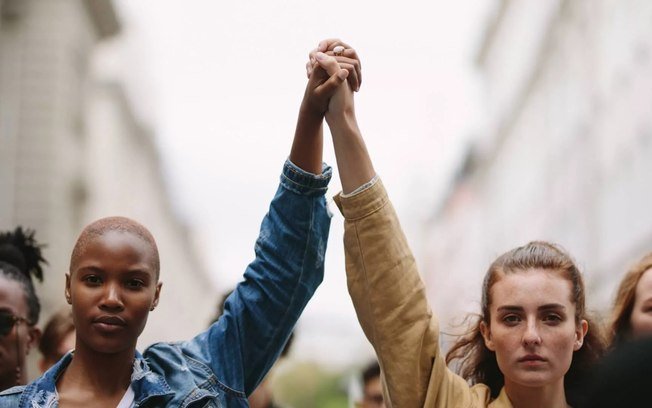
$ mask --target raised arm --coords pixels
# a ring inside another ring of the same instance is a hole
[[[299,113],[296,130],[289,158],[284,165],[279,187],[263,220],[255,247],[255,259],[246,269],[243,280],[225,302],[223,316],[206,331],[183,345],[185,353],[197,361],[205,362],[214,373],[222,388],[239,397],[249,395],[268,371],[281,352],[301,313],[323,278],[325,253],[330,223],[330,217],[324,196],[332,173],[330,167],[322,165],[322,123],[331,95],[348,76],[350,71],[340,68],[336,62],[330,67],[331,75],[313,76],[309,79]]]
[[[348,287],[362,328],[375,350],[381,366],[386,387],[386,403],[388,407],[467,407],[473,397],[465,381],[448,370],[440,353],[438,324],[430,309],[426,296],[425,287],[418,273],[415,261],[393,207],[381,182],[376,175],[356,119],[352,88],[344,84],[338,90],[331,100],[326,118],[331,131],[343,190],[335,199],[345,218],[345,230],[344,241]],[[344,55],[357,59],[357,53],[346,44],[336,41],[328,45],[329,55],[337,44],[345,47]]]

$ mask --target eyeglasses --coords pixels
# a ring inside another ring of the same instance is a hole
[[[10,312],[2,311],[0,314],[0,336],[4,337],[4,336],[8,335],[16,324],[22,322],[28,322],[28,320],[22,317],[14,315]]]

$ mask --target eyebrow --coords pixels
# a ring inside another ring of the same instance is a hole
[[[525,310],[522,306],[512,305],[505,305],[497,308],[497,312],[521,312]],[[550,304],[546,304],[538,307],[537,310],[541,311],[552,310],[565,310],[566,308],[563,304],[552,303]]]
[[[80,272],[84,271],[98,273],[103,274],[107,272],[103,269],[95,266],[89,265],[90,266],[85,266],[78,268],[78,272]],[[149,275],[149,270],[145,268],[135,268],[124,272],[124,274],[144,274]]]

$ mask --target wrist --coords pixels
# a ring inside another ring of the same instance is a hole
[[[325,112],[318,106],[316,104],[312,104],[305,99],[304,99],[301,104],[299,112],[299,119],[305,120],[313,122],[319,122],[323,121]]]
[[[357,120],[353,106],[340,110],[332,111],[330,110],[326,112],[325,117],[327,123],[330,128],[338,128],[344,130],[346,129],[358,131]]]

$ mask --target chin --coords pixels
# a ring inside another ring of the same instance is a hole
[[[547,371],[540,371],[538,372],[532,371],[530,372],[521,372],[513,377],[513,382],[526,387],[541,387],[549,385],[554,383],[564,376],[557,376]]]
[[[121,339],[94,339],[86,343],[90,348],[96,352],[104,354],[114,354],[124,352],[131,349],[135,349],[136,342],[131,342]]]

